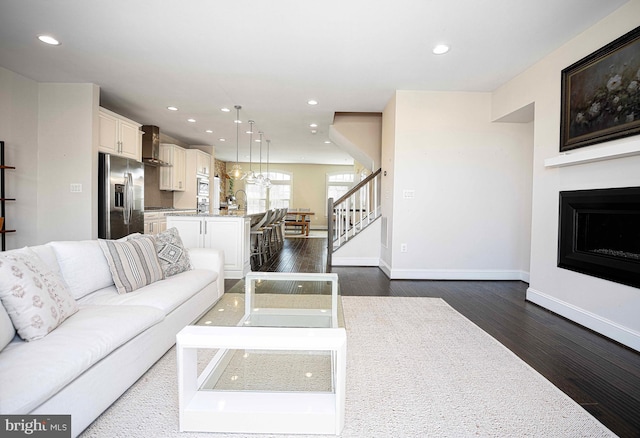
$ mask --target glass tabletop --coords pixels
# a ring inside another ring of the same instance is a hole
[[[195,325],[217,327],[263,327],[301,329],[308,328],[344,328],[344,321],[336,274],[249,273],[244,280],[244,293],[226,293],[213,308],[197,321]],[[336,389],[333,377],[334,357],[330,351],[304,350],[259,350],[231,349],[225,350],[203,349],[198,351],[198,374],[202,373],[206,377],[201,380],[200,390],[274,392],[332,392]],[[235,286],[235,290],[240,290],[240,286]]]

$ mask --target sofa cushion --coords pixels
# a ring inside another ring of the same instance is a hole
[[[154,236],[157,253],[165,277],[169,277],[191,269],[191,265],[188,250],[184,247],[177,228],[173,227],[163,232],[159,233]]]
[[[63,277],[67,283],[73,296],[78,299],[92,292],[106,287],[114,283],[109,266],[97,240],[86,240],[84,241],[66,241],[52,242],[49,244],[54,250]]]
[[[6,310],[0,302],[0,351],[15,337],[16,331]]]
[[[164,317],[164,313],[151,307],[137,306],[81,306],[80,310],[46,337],[36,342],[12,342],[0,354],[0,411],[4,414],[28,413],[57,392],[107,355],[148,328],[160,322]]]
[[[50,243],[43,245],[29,246],[30,249],[34,251],[47,266],[53,271],[60,275],[64,278],[61,271],[56,254],[53,248]]]
[[[206,270],[190,270],[154,283],[136,291],[120,295],[113,286],[96,292],[85,297],[79,302],[83,305],[140,305],[151,306],[161,310],[166,314],[168,314],[218,278],[218,274],[214,271]]]
[[[75,300],[71,295],[63,279],[46,265],[34,251],[27,247],[20,250],[16,250],[0,255],[0,299],[20,337],[28,341],[36,340],[45,336],[70,316],[76,312],[78,308]]]
[[[113,280],[119,293],[123,294],[133,291],[163,278],[163,275],[156,252],[154,239],[148,236],[142,236],[124,241],[102,240],[98,241],[110,268]]]

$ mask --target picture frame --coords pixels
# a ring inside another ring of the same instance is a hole
[[[561,71],[561,97],[560,152],[634,135],[640,134],[640,26]]]

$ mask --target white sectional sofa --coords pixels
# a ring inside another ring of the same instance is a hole
[[[41,338],[27,342],[20,337],[14,326],[5,283],[5,306],[0,305],[0,414],[71,414],[72,435],[77,436],[157,361],[174,344],[177,332],[197,319],[219,300],[224,291],[224,255],[217,250],[200,248],[186,250],[192,269],[161,279],[127,293],[118,293],[106,254],[97,241],[55,242],[29,248],[49,269],[62,277],[75,301],[75,311],[55,328]],[[24,253],[26,249],[2,252],[0,267],[14,254]],[[5,267],[2,282],[13,273]]]

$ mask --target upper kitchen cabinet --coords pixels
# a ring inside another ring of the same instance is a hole
[[[160,160],[161,160],[171,165],[171,167],[160,167],[159,189],[170,191],[184,191],[186,187],[186,149],[172,144],[160,144]]]
[[[203,151],[197,150],[196,159],[197,164],[197,168],[196,173],[199,175],[210,176],[211,162],[211,155]]]
[[[103,108],[99,108],[99,151],[140,161],[142,160],[142,132],[140,128],[142,125],[121,116]]]

